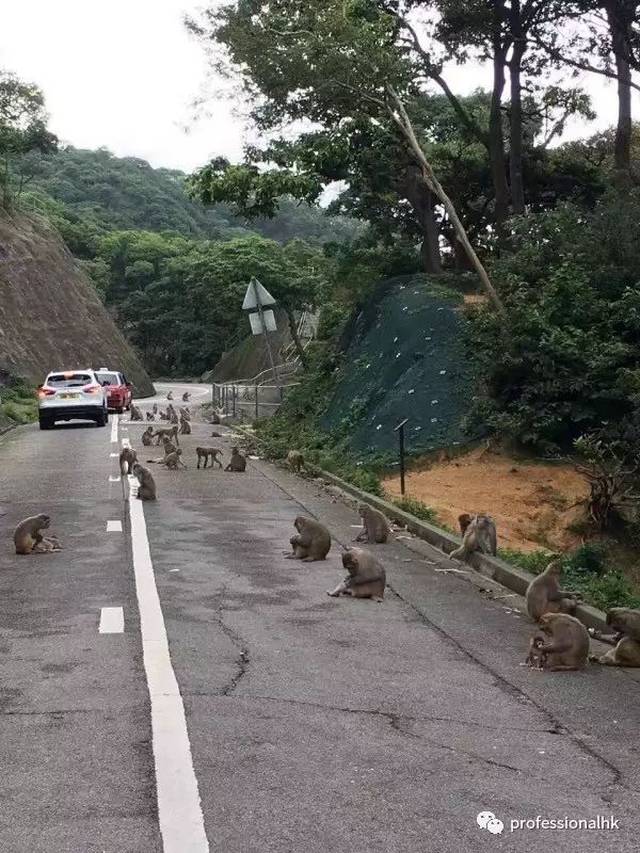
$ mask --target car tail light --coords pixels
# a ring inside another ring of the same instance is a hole
[[[41,387],[37,389],[37,395],[40,399],[54,395],[55,395],[56,391],[57,390],[45,387]]]
[[[94,394],[98,393],[102,391],[102,385],[96,385],[90,384],[92,385],[87,385],[83,387],[83,393]]]

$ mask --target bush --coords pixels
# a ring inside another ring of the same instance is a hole
[[[443,526],[438,520],[437,512],[431,507],[416,499],[409,496],[405,496],[400,498],[394,498],[392,502],[402,510],[420,519],[433,524],[437,524],[442,527]]]
[[[23,379],[10,377],[6,385],[0,388],[0,413],[15,423],[24,424],[37,420],[38,408],[33,386]]]

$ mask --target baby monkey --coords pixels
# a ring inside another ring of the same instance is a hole
[[[42,514],[24,519],[19,523],[14,532],[14,543],[17,555],[28,555],[36,553],[49,553],[62,550],[58,538],[52,535],[44,537],[41,531],[50,528],[50,516]]]
[[[221,470],[223,467],[222,463],[218,457],[222,457],[222,450],[214,447],[196,447],[197,461],[197,468],[200,469],[201,460],[204,460],[203,468],[207,468],[207,464],[210,459],[211,462],[211,468],[213,468],[216,463]]]
[[[348,571],[347,577],[332,591],[327,592],[328,596],[336,597],[343,595],[350,595],[357,598],[371,598],[379,603],[383,601],[386,582],[386,573],[384,567],[377,561],[373,555],[359,548],[346,549],[342,556],[343,567]]]
[[[529,646],[529,650],[525,664],[530,668],[538,670],[543,670],[547,659],[547,653],[543,649],[545,642],[544,634],[538,633],[531,638]]]

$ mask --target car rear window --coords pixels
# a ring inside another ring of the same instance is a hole
[[[93,378],[90,374],[84,373],[77,373],[72,372],[68,373],[51,374],[46,381],[47,386],[58,388],[80,387],[93,382]]]
[[[100,383],[108,382],[109,385],[118,385],[122,384],[119,374],[115,373],[110,373],[100,372],[95,374]]]

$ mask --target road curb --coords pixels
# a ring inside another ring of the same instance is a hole
[[[410,532],[447,554],[459,547],[461,543],[460,538],[410,514],[384,499],[364,491],[334,474],[314,466],[309,466],[321,478],[336,486],[346,493],[370,505],[384,513],[387,517],[404,526]],[[519,595],[524,596],[529,585],[535,576],[496,557],[477,553],[471,555],[469,562],[475,570]],[[594,607],[585,604],[577,606],[575,615],[589,628],[609,633],[604,612]],[[256,438],[252,433],[238,425],[232,427],[246,437]]]

